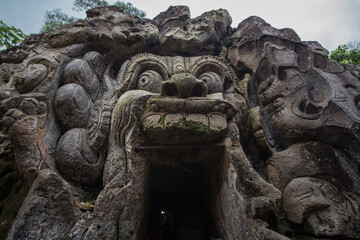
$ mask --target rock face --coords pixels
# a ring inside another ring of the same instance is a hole
[[[360,88],[359,69],[355,66],[342,66],[327,59],[328,51],[316,42],[303,42],[292,29],[275,29],[258,17],[249,17],[232,30],[231,18],[226,10],[211,11],[191,20],[189,8],[182,6],[171,7],[151,20],[128,16],[115,6],[88,10],[88,19],[78,21],[54,33],[30,36],[20,46],[0,53],[0,131],[1,177],[1,200],[1,234],[9,240],[22,239],[204,239],[215,238],[234,239],[360,239]],[[9,187],[10,176],[6,171],[17,168],[18,176]],[[28,193],[14,220],[14,215],[27,189]]]

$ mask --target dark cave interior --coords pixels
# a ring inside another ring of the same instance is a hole
[[[212,230],[211,201],[210,187],[208,179],[203,175],[201,171],[180,168],[168,167],[152,167],[151,178],[151,208],[148,221],[148,234],[147,239],[152,240],[169,240],[167,239],[183,240],[187,239],[192,240],[197,240],[208,239]]]

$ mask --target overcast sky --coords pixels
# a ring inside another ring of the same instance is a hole
[[[147,13],[147,18],[153,18],[159,13],[165,10],[171,5],[185,5],[189,6],[192,18],[196,17],[207,11],[222,8],[228,10],[233,20],[232,26],[235,27],[243,20],[252,15],[256,15],[262,18],[276,28],[283,28],[288,27],[294,29],[303,41],[312,40],[317,41],[329,50],[334,50],[338,45],[355,41],[360,42],[360,0],[260,0],[206,0],[202,1],[192,0],[129,0],[133,5]],[[6,24],[14,26],[21,29],[25,34],[38,33],[41,27],[46,10],[51,10],[55,8],[61,8],[64,13],[80,18],[85,18],[85,13],[79,13],[72,11],[72,4],[73,0],[0,0],[0,17]],[[113,3],[117,0],[108,0],[109,3]]]

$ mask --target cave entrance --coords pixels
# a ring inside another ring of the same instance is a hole
[[[148,239],[151,240],[202,240],[208,239],[211,234],[213,224],[211,212],[211,202],[210,185],[207,177],[204,177],[203,173],[195,169],[191,170],[187,169],[181,169],[170,167],[154,167],[153,165],[151,175],[151,208],[148,221]]]

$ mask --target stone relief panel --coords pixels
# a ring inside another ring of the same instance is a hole
[[[231,239],[360,239],[360,150],[359,67],[341,65],[327,59],[328,52],[316,42],[302,42],[292,29],[275,29],[258,17],[249,17],[232,30],[231,18],[226,10],[211,11],[191,20],[189,8],[182,6],[171,7],[152,20],[129,17],[114,6],[88,10],[88,17],[53,33],[29,37],[19,48],[0,54],[0,111],[1,115],[0,154],[14,152],[14,165],[29,190],[6,239],[156,239],[165,223],[169,224],[168,234],[174,238],[188,234],[193,237]]]
[[[300,42],[295,36],[291,37],[290,30],[278,30],[271,27],[261,20],[257,20],[246,26],[246,20],[238,26],[237,34],[241,35],[245,30],[247,38],[239,38],[230,51],[230,61],[237,64],[237,70],[251,76],[249,82],[241,84],[247,86],[245,95],[250,108],[250,117],[259,123],[252,126],[257,145],[266,150],[268,158],[261,172],[264,177],[284,194],[275,214],[282,215],[286,222],[279,221],[278,230],[288,237],[310,234],[318,237],[325,236],[342,236],[350,238],[358,238],[359,219],[353,214],[359,210],[359,154],[358,150],[359,136],[359,120],[360,112],[357,106],[360,83],[354,74],[327,58],[328,52],[317,42]],[[250,55],[238,61],[235,56],[241,53]],[[257,156],[253,155],[254,162]],[[301,224],[301,228],[295,224]]]

